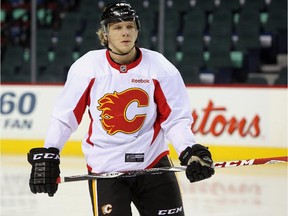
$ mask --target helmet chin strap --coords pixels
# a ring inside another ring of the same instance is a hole
[[[135,45],[134,43],[134,45],[128,52],[124,53],[118,53],[113,51],[108,45],[108,43],[106,47],[106,48],[114,54],[122,56],[127,55],[134,49]]]

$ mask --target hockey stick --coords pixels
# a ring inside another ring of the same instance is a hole
[[[133,177],[141,175],[154,174],[161,174],[169,172],[181,172],[186,170],[186,166],[177,166],[173,167],[166,167],[154,168],[139,170],[132,170],[128,171],[114,172],[96,174],[73,175],[75,176],[60,177],[57,179],[57,183],[61,183],[68,182],[88,180],[96,179],[119,178]],[[214,163],[213,165],[215,169],[222,168],[236,167],[243,166],[262,165],[267,164],[274,164],[279,163],[288,162],[288,158],[287,156],[283,156],[281,157],[277,157],[263,158],[243,160],[228,161],[218,162]]]

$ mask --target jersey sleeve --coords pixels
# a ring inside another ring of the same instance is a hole
[[[170,141],[177,151],[178,155],[185,149],[189,146],[191,146],[196,143],[194,135],[192,131],[191,126],[193,122],[192,112],[188,95],[186,87],[181,76],[179,72],[170,62],[166,60],[165,66],[165,70],[168,70],[168,75],[159,79],[159,83],[156,84],[155,93],[156,102],[158,107],[158,112],[165,120],[161,123],[161,127],[164,131],[166,137],[168,141]]]
[[[61,150],[71,135],[78,127],[81,121],[86,108],[89,104],[90,99],[89,96],[91,87],[95,79],[92,79],[86,75],[80,70],[85,70],[85,68],[80,69],[80,66],[74,63],[71,67],[68,73],[67,79],[61,94],[57,101],[53,111],[51,120],[48,129],[44,145],[46,148],[51,147],[55,147]]]

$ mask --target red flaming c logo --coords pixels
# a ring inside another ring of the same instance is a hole
[[[146,117],[146,114],[137,114],[131,119],[127,119],[127,110],[131,103],[136,102],[138,107],[144,107],[148,106],[149,102],[149,98],[147,93],[143,90],[139,88],[131,88],[119,93],[115,91],[112,95],[112,93],[105,94],[102,98],[98,100],[99,106],[97,107],[100,112],[101,110],[101,123],[103,128],[109,135],[113,135],[119,132],[131,134],[139,130],[142,126]]]

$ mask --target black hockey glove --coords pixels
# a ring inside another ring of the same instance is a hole
[[[48,193],[49,196],[53,196],[58,189],[58,185],[56,181],[60,174],[60,167],[59,169],[60,161],[59,150],[56,148],[32,148],[28,154],[28,161],[32,166],[29,184],[31,192],[35,194],[38,193]]]
[[[191,147],[187,147],[181,154],[179,158],[181,166],[182,165],[187,165],[186,174],[187,178],[189,179],[191,183],[194,182],[200,181],[211,177],[214,173],[213,163],[212,159],[211,154],[207,147],[203,146],[199,144],[196,144]]]

